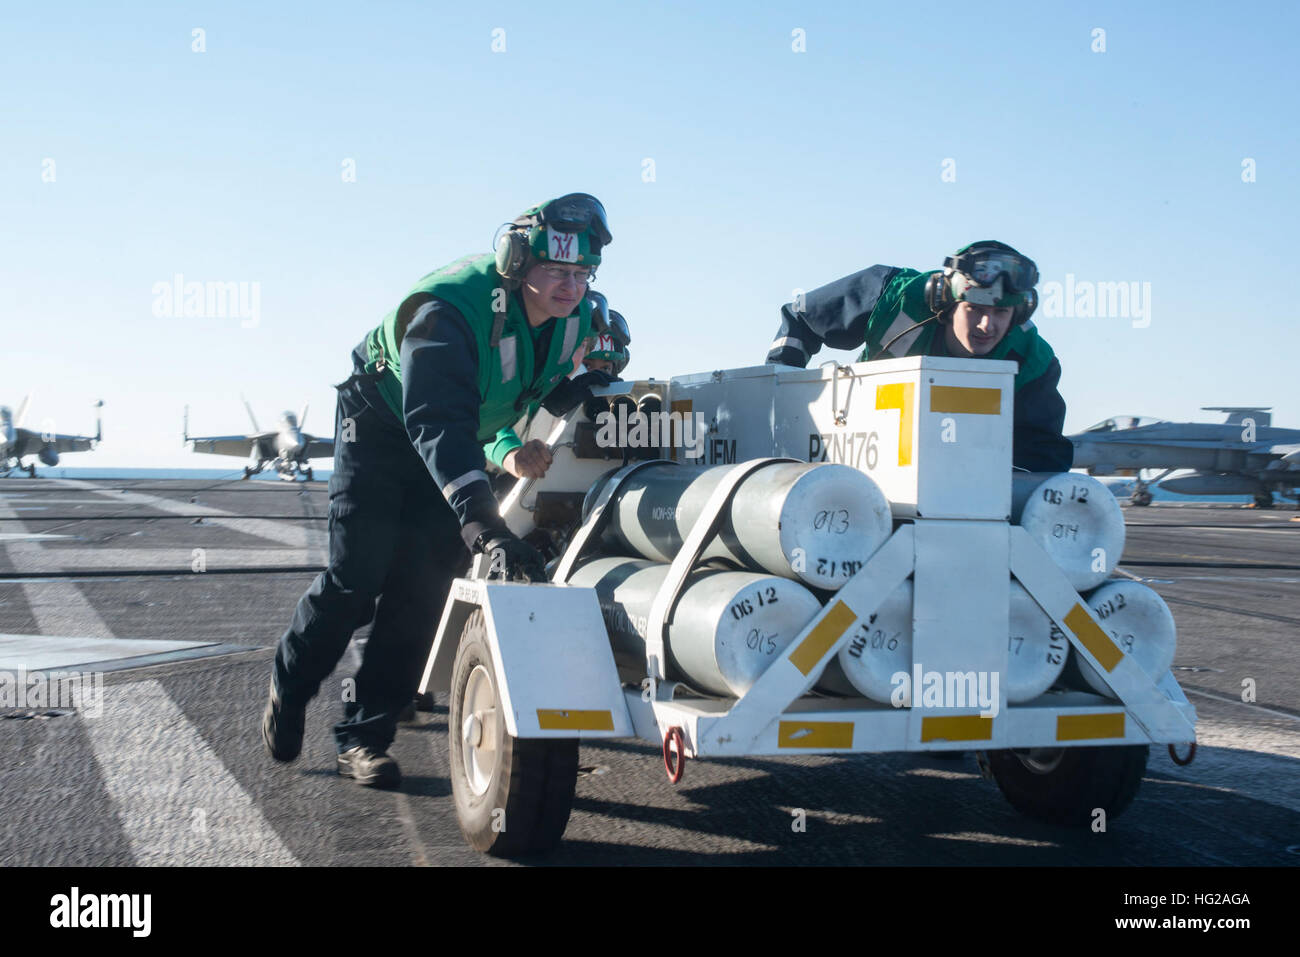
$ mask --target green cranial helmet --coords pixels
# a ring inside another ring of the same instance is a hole
[[[980,241],[963,247],[944,260],[944,275],[947,280],[952,301],[997,307],[1021,307],[1026,319],[1037,301],[1033,289],[1039,279],[1036,265],[1010,246],[996,241]]]
[[[600,265],[602,248],[613,241],[603,206],[594,196],[583,193],[573,193],[530,208],[524,212],[516,222],[531,221],[528,237],[529,250],[536,260],[544,262],[569,263],[594,267]]]
[[[618,312],[610,309],[606,296],[592,289],[587,295],[592,304],[593,324],[593,337],[583,360],[606,360],[612,363],[616,375],[620,374],[630,360],[630,330],[624,317]]]

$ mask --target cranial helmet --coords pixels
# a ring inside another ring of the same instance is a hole
[[[956,303],[962,301],[994,307],[1014,307],[1013,320],[1017,325],[1027,320],[1036,308],[1037,296],[1033,288],[1039,277],[1035,263],[1007,244],[996,241],[980,241],[963,247],[945,259],[942,271],[932,274],[926,288],[927,303],[936,314],[940,314]]]
[[[612,239],[603,205],[595,197],[585,193],[572,193],[527,209],[511,223],[496,242],[497,271],[508,280],[519,280],[535,262],[570,263],[594,268],[600,264],[602,250]]]
[[[611,361],[616,375],[620,375],[630,360],[630,330],[624,317],[619,313],[610,309],[606,297],[602,294],[593,290],[588,292],[588,297],[592,304],[593,326],[595,341],[584,357],[584,361],[588,359],[601,359]]]

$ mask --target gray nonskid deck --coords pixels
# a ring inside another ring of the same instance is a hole
[[[78,640],[130,639],[132,656],[87,663],[103,674],[104,708],[98,717],[66,708],[0,710],[0,864],[488,864],[461,839],[449,797],[445,708],[400,731],[393,750],[406,775],[400,793],[374,792],[336,778],[330,726],[340,713],[341,688],[359,662],[352,649],[309,708],[307,744],[297,763],[278,766],[265,755],[257,731],[274,647],[303,591],[326,560],[327,486],[249,482],[10,479],[0,489],[0,633]],[[1130,526],[1122,573],[1145,581],[1168,601],[1180,627],[1175,672],[1200,715],[1198,760],[1182,768],[1154,748],[1137,802],[1103,834],[1065,832],[1021,818],[967,758],[954,762],[909,755],[691,761],[680,787],[667,785],[656,749],[629,741],[584,746],[574,813],[554,863],[1199,864],[1300,864],[1300,801],[1293,786],[1300,768],[1300,524],[1292,510],[1160,504],[1124,510]],[[791,829],[797,811],[805,812],[806,831]],[[1256,701],[1241,700],[1247,681]]]

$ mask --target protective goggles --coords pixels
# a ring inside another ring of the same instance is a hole
[[[577,233],[589,231],[602,247],[612,242],[612,238],[603,206],[595,197],[584,193],[573,193],[551,201],[543,205],[538,212],[538,220],[540,224],[561,232]]]
[[[620,349],[626,349],[630,343],[630,332],[627,322],[621,314],[609,309],[607,298],[601,293],[591,289],[587,295],[592,304],[594,331],[598,334],[608,334]]]
[[[608,333],[618,346],[620,350],[626,349],[630,344],[631,339],[628,324],[622,315],[616,311],[611,310],[608,314]]]
[[[992,286],[1000,276],[1004,276],[1007,285],[1014,291],[1023,292],[1031,289],[1037,284],[1039,277],[1036,265],[1030,260],[1013,252],[987,248],[968,251],[956,256],[947,257],[944,265],[968,276],[980,286]]]

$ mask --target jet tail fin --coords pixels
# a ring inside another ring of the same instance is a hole
[[[262,431],[257,423],[252,409],[246,398],[241,393],[241,399],[249,415],[253,428],[254,433],[259,433]]]
[[[305,428],[305,422],[309,406],[309,403],[305,402],[301,412],[298,418],[298,426],[299,430]]]
[[[15,428],[21,428],[23,424],[30,402],[32,395],[30,392],[24,398],[18,409],[13,423]]]
[[[1271,425],[1271,407],[1202,407],[1202,411],[1216,411],[1229,413],[1223,424],[1243,424],[1244,419],[1250,418],[1257,427]]]
[[[105,402],[101,399],[94,404],[96,411],[96,427],[95,442],[98,444],[102,439],[102,408]]]

